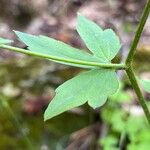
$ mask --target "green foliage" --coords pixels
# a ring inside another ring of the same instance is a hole
[[[47,108],[44,117],[44,121],[68,110],[81,105],[87,102],[92,108],[96,108],[102,106],[106,102],[107,98],[116,92],[119,86],[117,78],[115,71],[117,69],[126,69],[126,71],[132,84],[133,84],[136,91],[138,90],[138,85],[134,76],[132,69],[127,64],[129,64],[131,60],[132,53],[128,56],[126,64],[116,64],[111,64],[111,60],[115,57],[121,47],[119,39],[116,35],[113,30],[110,29],[102,30],[98,25],[84,17],[79,14],[78,19],[77,31],[85,43],[87,47],[93,54],[88,53],[72,47],[64,43],[51,38],[40,35],[36,36],[16,31],[15,32],[19,39],[23,42],[28,46],[28,50],[26,50],[6,45],[4,45],[11,42],[5,39],[1,39],[1,43],[0,47],[14,51],[23,53],[44,58],[57,62],[68,65],[84,68],[94,69],[93,70],[83,73],[66,82],[62,85],[56,89],[56,94],[52,101]],[[123,93],[119,90],[116,95],[112,96],[111,99],[122,98],[128,98],[128,96]],[[149,112],[146,105],[141,104],[145,112],[145,113]],[[113,117],[119,122],[120,112],[118,115]],[[145,103],[143,97],[139,97],[141,103]],[[119,127],[122,125],[118,125]]]
[[[21,41],[25,43],[28,47],[29,51],[33,52],[39,56],[42,55],[47,56],[50,60],[64,64],[85,68],[89,68],[89,66],[85,65],[84,62],[108,64],[111,64],[111,60],[115,57],[120,48],[120,44],[119,39],[111,29],[103,30],[97,25],[95,23],[80,15],[78,15],[78,23],[77,30],[82,38],[89,49],[93,54],[88,53],[72,47],[64,43],[48,37],[42,36],[36,36],[16,31],[15,32]],[[66,82],[62,85],[56,89],[56,95],[46,110],[44,117],[44,121],[45,120],[49,119],[61,113],[70,109],[81,105],[87,102],[91,107],[96,108],[102,106],[106,101],[108,96],[114,94],[117,90],[119,86],[116,74],[115,69],[102,69],[98,68],[81,74]],[[27,51],[21,49],[22,52]]]
[[[143,115],[139,115],[131,114],[125,110],[120,107],[122,100],[118,101],[116,96],[116,101],[110,101],[108,102],[106,108],[105,106],[100,114],[103,120],[106,124],[106,128],[109,128],[109,133],[101,139],[99,141],[100,145],[102,146],[104,150],[106,149],[117,148],[119,149],[118,144],[119,143],[121,139],[121,136],[124,132],[126,138],[130,141],[126,143],[127,147],[127,150],[147,150],[148,147],[150,147],[150,142],[149,144],[150,138],[150,132],[149,127]],[[126,100],[126,104],[128,104],[130,100]]]
[[[121,46],[120,43],[119,39],[113,31],[114,30],[108,29],[104,30],[104,31],[97,25],[93,22],[85,18],[84,16],[78,15],[78,21],[77,30],[83,40],[90,51],[92,51],[94,55],[100,59],[101,61],[106,62],[110,62],[115,56],[118,52]]]
[[[150,80],[141,80],[141,84],[142,84],[145,91],[149,93],[150,93]]]
[[[110,65],[112,60],[118,52],[120,48],[120,43],[118,38],[115,34],[111,29],[107,29],[103,31],[100,27],[93,22],[82,16],[78,14],[78,23],[77,30],[85,43],[87,47],[93,54],[86,53],[67,45],[66,44],[47,37],[41,36],[35,36],[19,32],[15,32],[18,36],[29,48],[29,53],[25,52],[25,50],[5,45],[11,42],[5,39],[0,38],[0,48],[5,48],[11,50],[42,57],[47,58],[53,61],[61,63],[78,67],[89,68],[93,68],[86,63],[97,63],[106,64]],[[82,105],[86,102],[94,108],[101,106],[105,103],[108,96],[112,95],[116,91],[118,87],[118,83],[115,71],[116,67],[102,69],[93,67],[95,69],[81,74],[66,82],[62,85],[56,89],[56,95],[52,101],[49,105],[45,113],[45,120],[49,119],[61,113],[74,107]],[[149,128],[142,117],[138,116],[134,116],[128,111],[122,110],[118,107],[114,107],[114,104],[109,104],[110,109],[107,108],[107,110],[102,112],[102,119],[105,120],[107,124],[111,129],[109,136],[104,138],[106,139],[101,142],[102,147],[106,150],[109,149],[119,149],[115,146],[121,142],[115,137],[121,135],[127,136],[129,142],[126,150],[142,150],[149,149],[150,145],[149,143],[150,139],[150,132]],[[126,72],[139,100],[140,104],[142,107],[149,123],[150,123],[150,113],[138,84],[135,76],[133,71],[132,64],[133,58],[145,24],[149,14],[150,10],[150,0],[148,0],[146,4],[140,21],[133,41],[123,68]],[[146,91],[150,92],[150,81],[142,81],[143,86]],[[117,93],[112,99],[118,97]]]
[[[104,150],[119,150],[119,148],[117,148],[118,141],[117,138],[111,135],[109,136],[108,136],[104,138],[101,140],[100,141],[101,146],[102,145]]]
[[[96,108],[102,106],[106,101],[108,96],[113,94],[114,93],[115,93],[118,88],[118,83],[115,72],[113,70],[109,70],[101,69],[100,71],[98,70],[94,70],[87,72],[84,73],[68,81],[59,87],[56,91],[56,95],[52,101],[47,108],[44,116],[45,120],[49,119],[65,111],[70,109],[81,105],[88,101],[88,103],[91,107]],[[118,39],[115,35],[113,31],[111,30],[102,31],[100,27],[99,27],[93,22],[80,15],[78,17],[78,23],[77,30],[82,38],[83,38],[87,46],[94,54],[100,60],[106,62],[110,61],[116,54],[120,48],[120,44]]]
[[[129,144],[127,148],[129,150],[148,150],[150,146],[150,130],[148,125],[147,125],[143,116],[129,116],[128,120],[127,121],[126,128],[128,136],[131,142]]]
[[[44,36],[36,36],[25,33],[19,32],[20,31],[15,31],[16,34],[20,39],[23,42],[27,45],[29,50],[35,52],[39,54],[43,54],[48,56],[51,57],[55,57],[59,59],[59,60],[55,62],[58,62],[64,64],[65,64],[78,67],[87,68],[85,65],[80,64],[68,63],[67,61],[68,59],[71,60],[77,61],[100,62],[99,59],[92,55],[88,53],[72,47],[71,46],[64,43],[60,41],[58,41],[54,39]]]
[[[0,44],[9,44],[14,41],[8,39],[0,38]]]
[[[88,101],[88,103],[91,107],[96,108],[102,106],[106,101],[108,96],[113,94],[114,93],[115,93],[118,88],[118,82],[115,71],[106,69],[102,69],[100,70],[93,70],[82,73],[79,75],[69,80],[60,86],[56,89],[56,95],[52,101],[49,105],[46,111],[44,116],[45,120],[49,119],[65,111],[70,109],[81,105]]]

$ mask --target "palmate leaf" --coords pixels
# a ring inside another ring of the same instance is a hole
[[[118,52],[121,46],[119,39],[116,35],[113,30],[109,29],[107,29],[103,31],[98,25],[84,17],[79,14],[78,15],[78,21],[77,30],[79,34],[83,40],[90,51],[93,52],[94,55],[99,58],[99,60],[106,62],[110,62],[115,56]]]
[[[64,112],[68,110],[81,105],[87,102],[91,107],[96,108],[102,106],[106,101],[108,96],[109,96],[115,93],[118,88],[119,85],[116,74],[114,70],[106,69],[101,69],[99,70],[95,69],[90,71],[84,72],[71,79],[67,81],[56,89],[56,95],[50,103],[44,114],[44,120],[47,120]]]
[[[91,66],[85,65],[87,62],[96,63],[103,63],[110,64],[111,60],[115,57],[120,48],[120,43],[118,38],[115,34],[111,29],[103,30],[97,25],[95,23],[80,15],[78,15],[78,23],[77,30],[81,37],[84,41],[87,47],[93,54],[88,53],[72,47],[64,43],[48,37],[42,36],[36,36],[16,31],[15,32],[19,39],[27,45],[29,50],[35,53],[42,55],[47,56],[53,61],[68,65],[85,68],[91,68]],[[119,85],[115,71],[110,69],[99,69],[97,68],[90,71],[85,72],[69,80],[60,86],[56,90],[56,94],[46,110],[44,116],[44,120],[47,120],[68,110],[81,105],[87,102],[91,107],[96,108],[102,106],[106,101],[108,97],[113,94],[117,91]],[[86,62],[85,64],[80,62]],[[58,59],[53,59],[57,57]],[[78,61],[79,63],[75,63]]]
[[[13,41],[8,39],[2,38],[0,36],[0,44],[9,44],[13,42]]]
[[[76,48],[71,47],[71,46],[64,43],[60,41],[58,41],[54,39],[44,36],[36,36],[25,33],[19,32],[20,31],[15,31],[16,34],[22,42],[23,42],[27,45],[29,50],[35,52],[39,54],[44,54],[48,56],[52,56],[65,59],[74,60],[84,61],[93,62],[100,62],[100,60],[94,56],[88,53],[83,51]],[[62,61],[54,61],[60,63],[69,65],[78,67],[87,68],[85,65],[74,64]]]

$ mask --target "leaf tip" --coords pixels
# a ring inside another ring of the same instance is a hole
[[[22,32],[15,30],[12,31],[17,35]]]
[[[19,37],[24,34],[26,33],[24,33],[19,31],[13,30],[14,33]]]
[[[45,109],[44,116],[44,122],[45,122],[51,118],[47,115],[47,111]]]
[[[45,123],[48,119],[48,118],[44,116],[44,121]]]
[[[78,21],[84,19],[86,19],[86,17],[79,12],[77,14],[77,19]]]

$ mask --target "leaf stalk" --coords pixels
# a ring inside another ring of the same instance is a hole
[[[2,48],[17,52],[18,52],[29,55],[34,56],[41,58],[50,59],[48,60],[63,62],[75,64],[88,66],[90,68],[94,68],[92,67],[99,68],[106,68],[118,70],[126,69],[127,68],[125,64],[119,64],[103,63],[93,62],[85,61],[70,59],[62,58],[54,56],[45,55],[38,53],[40,54],[31,51],[20,48],[15,47],[6,45],[0,45],[0,48]]]

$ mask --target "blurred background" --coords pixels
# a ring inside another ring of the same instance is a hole
[[[5,50],[0,50],[0,150],[77,150],[149,150],[150,144],[150,131],[142,110],[138,104],[137,99],[124,72],[118,72],[118,76],[122,80],[119,91],[108,99],[107,103],[102,107],[96,110],[91,109],[86,105],[66,112],[46,122],[43,121],[43,114],[46,107],[53,97],[55,88],[81,71],[81,69],[53,63],[49,61],[12,52]],[[143,9],[147,0],[57,0],[0,0],[0,37],[12,39],[16,42],[12,44],[19,47],[26,48],[26,46],[19,42],[14,35],[13,30],[17,30],[37,35],[42,34],[62,41],[76,47],[87,50],[75,29],[76,23],[77,12],[79,12],[95,22],[104,28],[112,28],[120,38],[122,45],[121,51],[113,61],[118,63],[126,58],[130,44],[132,40]],[[148,18],[144,32],[138,46],[138,51],[134,59],[134,68],[139,77],[143,79],[150,79],[150,17]],[[150,94],[143,92],[148,104],[150,100]]]

